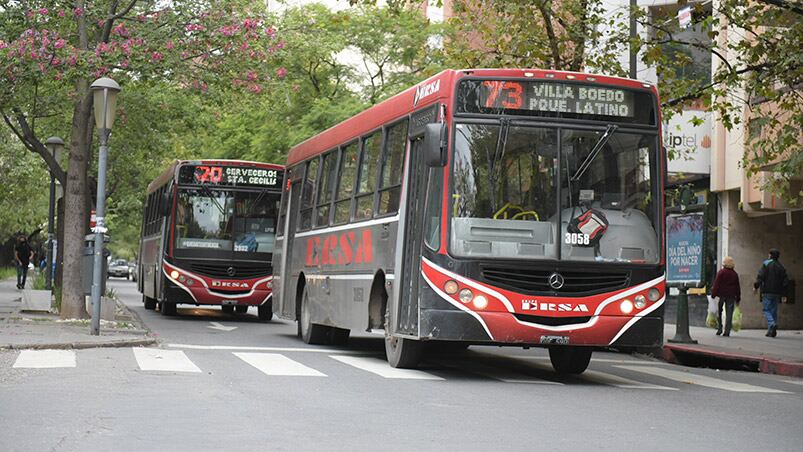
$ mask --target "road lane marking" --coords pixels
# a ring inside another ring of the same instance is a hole
[[[668,390],[675,391],[679,389],[675,388],[640,382],[615,375],[597,371],[587,370],[579,376],[579,377],[586,381],[627,389],[641,389],[664,390]]]
[[[21,351],[12,368],[72,368],[76,367],[76,361],[75,352],[71,350],[25,350]]]
[[[615,367],[657,376],[679,382],[735,392],[751,392],[764,393],[789,394],[789,392],[763,387],[723,380],[716,378],[679,371],[658,367],[618,365],[613,367]]]
[[[225,326],[218,322],[210,322],[211,325],[207,327],[209,328],[227,332],[230,331],[237,329],[239,327],[233,326]]]
[[[803,385],[803,380],[784,380],[784,382],[799,385]]]
[[[364,352],[357,351],[319,348],[277,347],[243,346],[202,345],[184,344],[167,344],[167,347],[176,348],[198,350],[213,350],[236,351],[255,351],[278,352],[303,352],[320,353],[337,354],[360,355],[376,355],[376,353]]]
[[[201,371],[185,354],[183,351],[173,350],[167,350],[148,348],[133,348],[133,350],[137,363],[141,370],[146,371],[190,372],[200,373]]]
[[[327,375],[291,359],[281,354],[271,353],[232,353],[237,357],[269,376],[320,376],[324,377]]]
[[[350,356],[340,356],[330,355],[331,358],[356,368],[370,372],[388,379],[407,379],[430,380],[443,380],[443,378],[437,376],[423,371],[410,369],[400,369],[391,367],[385,360],[374,358]]]

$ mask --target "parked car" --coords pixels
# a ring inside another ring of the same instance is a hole
[[[138,268],[136,262],[130,262],[128,263],[129,269],[129,273],[131,280],[136,281],[137,281],[137,272]]]
[[[115,260],[110,263],[108,267],[108,275],[116,277],[125,277],[127,280],[130,279],[130,272],[128,262],[124,260]]]

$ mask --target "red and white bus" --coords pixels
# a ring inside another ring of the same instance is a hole
[[[274,257],[275,314],[298,321],[298,332],[305,342],[345,342],[351,330],[384,330],[387,358],[393,367],[414,367],[427,342],[444,341],[457,345],[482,344],[548,347],[553,367],[561,373],[580,373],[587,367],[594,347],[656,346],[662,343],[665,292],[663,206],[665,155],[662,148],[658,99],[656,87],[634,80],[578,73],[521,69],[447,70],[295,146],[289,153]]]
[[[227,160],[200,160],[196,161],[176,161],[148,186],[141,237],[138,267],[138,285],[146,309],[159,308],[164,315],[175,315],[177,304],[220,305],[224,312],[246,313],[249,307],[257,307],[260,320],[270,320],[272,316],[272,275],[271,260],[274,249],[276,224],[284,170],[282,166],[255,162]]]

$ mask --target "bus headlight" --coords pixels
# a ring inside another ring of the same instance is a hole
[[[464,303],[468,303],[472,301],[473,295],[472,291],[471,290],[466,288],[467,289],[462,289],[459,293],[459,297],[460,301]]]
[[[171,278],[175,280],[176,278],[177,280],[179,276],[179,272],[175,270],[172,270],[170,273]]]
[[[660,297],[660,291],[656,288],[650,288],[647,294],[648,299],[653,302],[657,301]]]
[[[452,295],[458,292],[459,288],[458,284],[454,281],[452,280],[448,280],[444,285],[444,290],[447,294]]]
[[[476,295],[478,296],[474,297],[473,302],[474,307],[481,310],[486,308],[488,306],[488,302],[487,298],[483,295]]]
[[[646,305],[646,299],[643,295],[639,294],[634,299],[634,304],[636,308],[641,309],[645,307]]]
[[[621,302],[620,307],[621,312],[625,314],[630,314],[633,310],[633,303],[628,299],[626,299]]]

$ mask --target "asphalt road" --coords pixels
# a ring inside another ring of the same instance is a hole
[[[282,321],[259,323],[255,313],[227,315],[218,309],[180,308],[176,318],[143,309],[133,282],[114,280],[111,285],[161,340],[161,347],[77,350],[47,357],[49,362],[63,362],[64,368],[34,368],[39,355],[15,351],[0,352],[0,450],[133,450],[438,450],[475,451],[496,450],[751,450],[798,451],[803,443],[803,380],[760,374],[687,368],[626,355],[599,352],[595,354],[588,372],[578,377],[555,376],[544,350],[474,347],[462,353],[430,356],[419,371],[398,372],[384,363],[382,337],[365,334],[353,336],[346,347],[308,346],[295,337],[295,324]]]

